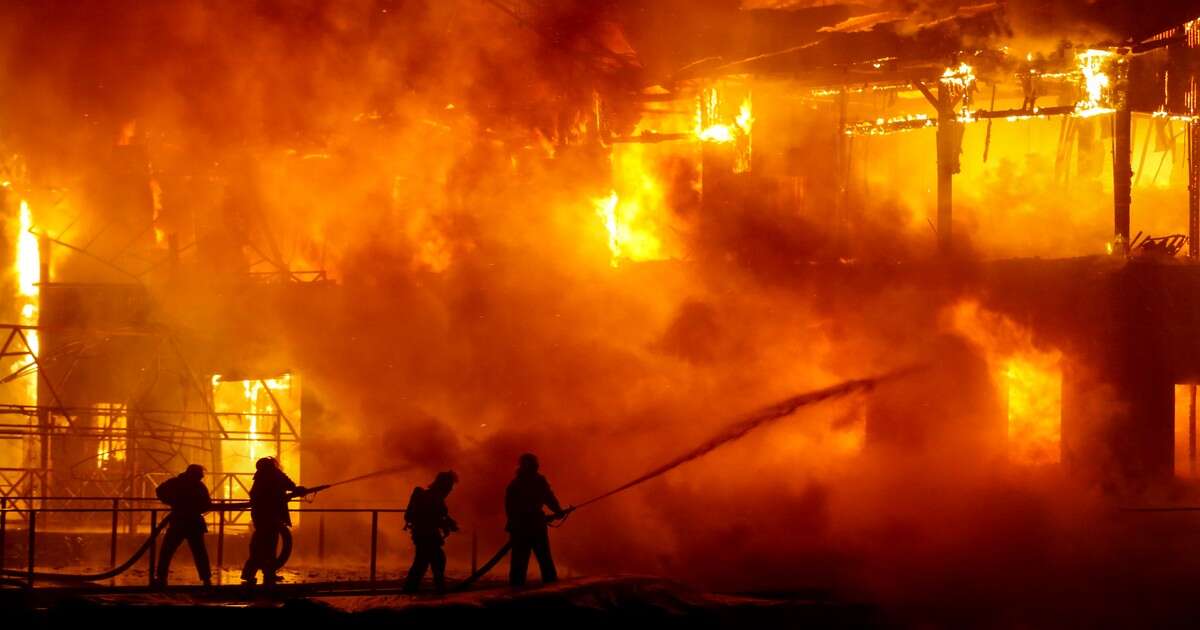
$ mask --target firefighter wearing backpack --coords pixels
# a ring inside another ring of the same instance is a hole
[[[184,472],[160,484],[156,489],[156,496],[171,508],[169,525],[163,540],[154,584],[160,588],[166,585],[172,557],[182,542],[187,540],[199,577],[206,586],[211,586],[211,571],[204,539],[207,528],[203,515],[211,509],[211,497],[203,480],[205,469],[197,464],[190,464]]]
[[[413,563],[407,575],[404,590],[408,593],[416,593],[427,569],[432,569],[435,590],[439,595],[445,592],[444,577],[446,558],[443,548],[444,540],[449,534],[458,530],[457,524],[449,515],[445,500],[459,479],[454,471],[445,471],[437,474],[434,480],[427,488],[417,487],[413,490],[405,513],[406,529],[410,530],[415,548]]]
[[[277,460],[272,457],[264,457],[256,460],[256,470],[249,493],[251,517],[253,526],[248,557],[242,571],[241,578],[245,585],[255,584],[258,571],[262,572],[264,585],[270,586],[279,582],[276,548],[284,530],[292,525],[288,508],[289,499],[303,496],[310,491],[306,488],[298,485],[283,472]]]

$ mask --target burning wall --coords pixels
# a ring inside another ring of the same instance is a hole
[[[325,413],[319,421],[305,414],[303,480],[325,481],[377,467],[408,464],[411,473],[331,494],[331,499],[401,500],[435,471],[453,466],[463,478],[451,506],[489,545],[503,536],[500,495],[517,453],[533,449],[566,502],[608,489],[706,436],[729,415],[814,385],[916,362],[932,366],[915,384],[810,412],[580,516],[557,541],[564,563],[581,571],[656,571],[731,588],[836,582],[890,595],[910,587],[897,578],[914,573],[946,582],[980,546],[997,550],[977,568],[1005,586],[1021,582],[1007,562],[1039,559],[1067,516],[1090,513],[1088,499],[1008,482],[1014,462],[1052,463],[1055,343],[1037,344],[1011,304],[959,314],[977,293],[980,268],[969,256],[955,265],[928,264],[931,239],[921,220],[933,177],[932,131],[855,144],[838,159],[836,113],[812,99],[786,100],[790,84],[751,85],[752,99],[732,95],[718,117],[733,137],[752,135],[749,171],[736,173],[732,143],[608,146],[588,136],[597,93],[625,107],[616,136],[644,131],[623,120],[648,100],[624,82],[639,69],[595,50],[601,10],[582,2],[546,19],[555,29],[526,28],[485,5],[452,2],[279,5],[159,5],[125,9],[104,32],[92,26],[97,4],[6,8],[27,35],[7,34],[5,85],[28,85],[23,101],[5,101],[6,141],[29,156],[31,205],[55,223],[53,191],[97,178],[121,129],[134,117],[156,178],[165,229],[195,248],[147,282],[157,317],[274,374],[294,367]],[[994,127],[992,165],[976,177],[966,157],[960,190],[980,190],[967,230],[982,256],[1058,252],[1061,241],[1033,228],[1074,195],[1089,200],[1061,214],[1097,219],[1097,236],[1067,220],[1061,233],[1081,251],[1097,251],[1107,239],[1093,184],[1063,193],[1042,166],[1054,147],[1040,121]],[[320,293],[239,291],[220,279],[280,263],[292,270],[322,263],[340,286]],[[670,114],[692,139],[695,99]],[[67,194],[72,210],[89,211],[87,195]],[[251,344],[233,333],[242,324],[260,333]],[[1042,298],[1001,290],[1021,307]],[[977,153],[977,125],[967,134],[966,154]],[[1053,468],[1030,476],[1057,484]],[[1038,218],[1016,223],[1012,206]]]

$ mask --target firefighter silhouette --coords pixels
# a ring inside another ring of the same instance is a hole
[[[203,515],[212,508],[209,491],[203,481],[205,469],[197,464],[191,464],[179,475],[167,480],[156,488],[156,496],[171,508],[169,525],[163,540],[154,583],[159,587],[166,586],[171,560],[181,543],[187,541],[199,577],[206,586],[211,586],[211,570],[204,539],[207,528]]]
[[[514,586],[525,585],[530,553],[536,556],[543,584],[557,581],[557,574],[550,550],[547,521],[547,517],[542,508],[549,507],[555,518],[563,518],[566,514],[559,503],[545,477],[539,473],[539,463],[537,457],[530,452],[520,456],[515,477],[507,487],[505,498],[507,524],[511,545],[510,584]]]
[[[251,518],[253,526],[249,556],[243,568],[241,576],[243,583],[254,584],[259,570],[263,575],[263,583],[269,585],[278,582],[276,549],[282,531],[292,525],[287,502],[294,496],[299,496],[309,492],[302,486],[298,486],[280,468],[277,461],[271,457],[263,457],[256,462],[256,471],[250,491]]]
[[[445,593],[445,575],[446,557],[443,547],[444,540],[449,534],[458,530],[457,524],[449,515],[445,500],[459,479],[454,471],[445,471],[437,474],[434,480],[427,488],[417,487],[413,490],[405,513],[406,529],[410,530],[415,549],[413,562],[406,579],[404,590],[410,593],[417,592],[426,571],[432,569],[435,591],[440,594]]]

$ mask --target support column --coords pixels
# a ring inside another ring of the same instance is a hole
[[[835,140],[835,156],[838,187],[833,231],[835,244],[835,251],[840,255],[848,250],[845,246],[848,241],[847,235],[849,178],[850,168],[849,162],[850,150],[849,139],[845,133],[847,121],[849,99],[847,86],[843,85],[837,99],[838,115],[837,136]]]
[[[1130,236],[1130,216],[1132,173],[1131,127],[1132,123],[1131,110],[1125,106],[1116,111],[1113,120],[1114,130],[1113,139],[1114,217],[1114,237],[1119,247],[1124,249],[1119,253],[1127,253]]]
[[[1189,241],[1189,256],[1194,259],[1200,258],[1200,123],[1192,122],[1188,124],[1188,146],[1189,184],[1188,190],[1189,198],[1189,229],[1188,233]]]
[[[945,255],[952,251],[953,236],[952,231],[953,192],[953,175],[959,171],[959,154],[961,143],[962,125],[958,121],[954,111],[954,97],[950,89],[941,85],[938,90],[937,163],[938,184],[937,191],[937,230],[939,251]]]
[[[41,491],[42,507],[47,507],[44,497],[51,495],[53,473],[50,471],[51,459],[51,431],[53,419],[45,406],[52,398],[50,392],[49,375],[39,367],[36,372],[36,398],[34,402],[37,408],[37,419],[40,435],[39,467],[42,475]],[[39,271],[37,301],[38,326],[44,319],[46,299],[45,293],[50,279],[50,242],[46,234],[39,238]],[[36,348],[30,347],[28,335],[26,339],[27,348],[32,354],[35,361],[47,345],[46,336],[39,330],[37,336]]]

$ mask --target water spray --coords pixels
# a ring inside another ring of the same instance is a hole
[[[731,423],[707,440],[667,462],[615,488],[566,509],[562,515],[549,518],[548,523],[565,518],[575,511],[656,478],[687,463],[697,459],[727,444],[738,440],[754,430],[775,421],[791,415],[802,407],[847,396],[855,393],[869,391],[882,383],[905,377],[922,370],[926,366],[909,366],[874,377],[852,380],[821,389],[808,392],[791,397],[756,411]],[[489,572],[512,549],[509,541],[469,577],[455,587],[456,592],[464,590]]]

